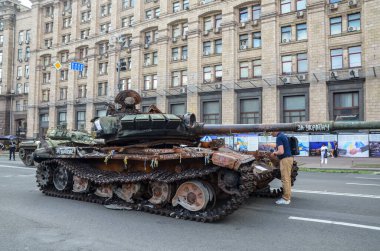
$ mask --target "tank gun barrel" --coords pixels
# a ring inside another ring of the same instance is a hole
[[[213,134],[245,133],[252,132],[265,132],[276,131],[299,132],[331,132],[335,131],[356,130],[371,130],[380,129],[380,121],[368,121],[342,122],[328,121],[326,122],[306,122],[286,123],[264,124],[225,124],[221,125],[211,124],[199,124],[194,127],[195,133],[200,135]]]

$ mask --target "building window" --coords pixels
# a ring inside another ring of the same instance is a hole
[[[257,20],[261,18],[261,7],[260,5],[256,5],[252,7],[252,18],[253,20]]]
[[[343,67],[343,50],[341,49],[334,49],[330,51],[331,55],[331,68],[332,70],[337,69],[342,69]]]
[[[99,117],[103,117],[107,116],[107,110],[101,109],[103,110],[96,110],[96,116]]]
[[[25,58],[28,59],[30,58],[30,48],[31,47],[27,46],[25,52]]]
[[[22,60],[22,49],[18,49],[18,54],[17,52],[18,60]]]
[[[361,19],[361,17],[360,13],[355,13],[353,14],[349,14],[348,17],[348,31],[351,31],[360,30],[361,22],[360,17]]]
[[[297,35],[297,41],[299,40],[303,40],[307,39],[307,27],[306,23],[302,23],[304,24],[298,24],[296,25]]]
[[[78,98],[86,98],[87,92],[86,85],[82,85],[78,86]]]
[[[104,75],[108,74],[108,62],[103,62],[105,63],[99,63],[99,75]]]
[[[17,69],[17,78],[21,78],[22,76],[22,66],[18,66]]]
[[[60,100],[66,100],[67,98],[67,88],[60,88]]]
[[[50,23],[45,23],[45,33],[49,33],[53,32],[53,22],[48,22]]]
[[[306,0],[297,0],[296,3],[296,10],[298,11],[307,9],[306,8]]]
[[[157,80],[157,75],[155,74],[156,75],[152,75],[144,76],[144,90],[152,90],[157,89],[158,79]]]
[[[205,42],[203,44],[203,55],[207,56],[211,54],[211,42],[209,41]]]
[[[219,101],[205,101],[207,102],[203,102],[203,122],[207,124],[216,124],[220,123],[220,106]]]
[[[151,64],[151,62],[150,53],[146,53],[148,54],[144,54],[144,66],[150,66]]]
[[[179,115],[177,116],[186,114],[186,104],[184,103],[180,103],[178,104],[170,104],[170,113],[172,114]]]
[[[188,71],[185,70],[181,71],[181,80],[182,78],[181,82],[182,80],[181,84],[183,85],[187,85],[188,81],[187,72]]]
[[[210,83],[212,80],[212,67],[204,67],[203,70],[203,75],[204,83]]]
[[[86,125],[85,121],[86,113],[85,111],[78,111],[77,114],[77,118],[76,122],[77,126],[77,130],[84,130],[85,128],[85,123]]]
[[[172,59],[173,61],[177,61],[179,58],[179,49],[177,48],[172,48]]]
[[[29,83],[24,83],[24,93],[27,94],[29,93]]]
[[[18,37],[18,42],[21,44],[24,40],[24,31],[20,31]]]
[[[152,57],[153,55],[153,65],[158,65],[158,52],[153,52]]]
[[[188,10],[189,8],[189,0],[184,0],[183,3],[183,8],[184,10]]]
[[[212,21],[212,17],[206,17],[208,18],[204,18],[204,31],[211,31],[213,28]]]
[[[349,60],[349,66],[350,68],[357,67],[361,67],[361,47],[359,46],[355,47],[352,47],[348,48]]]
[[[286,123],[291,123],[295,122],[306,121],[306,100],[305,96],[301,95],[303,96],[284,96],[283,99],[283,108],[284,106],[283,115],[283,121]]]
[[[249,77],[249,63],[247,62],[240,62],[240,79],[250,78]]]
[[[66,69],[62,70],[60,70],[60,80],[63,81],[67,81],[68,79],[68,70]]]
[[[330,18],[330,35],[332,35],[341,34],[342,30],[342,17],[333,17],[335,18]]]
[[[172,86],[175,87],[176,87],[180,85],[180,72],[176,71],[177,72],[173,72],[172,75]]]
[[[255,124],[260,123],[260,106],[259,99],[257,98],[254,98],[250,99],[240,99],[240,119],[239,123],[242,124]]]
[[[20,83],[18,83],[16,87],[16,94],[22,94],[22,84]]]
[[[251,47],[256,48],[260,48],[261,46],[261,32],[254,32],[253,35],[253,46]]]
[[[215,81],[218,82],[222,81],[222,77],[223,73],[222,69],[222,65],[216,65],[215,68]]]
[[[64,18],[63,21],[63,28],[67,28],[71,27],[72,21],[71,17],[67,17],[69,18]]]
[[[188,50],[187,46],[183,46],[181,49],[182,55],[182,60],[187,60],[188,54]]]
[[[58,125],[66,125],[67,123],[67,113],[65,112],[59,112],[58,115]]]
[[[30,72],[29,69],[29,65],[25,65],[25,71],[24,69],[25,76],[28,80]]]
[[[334,119],[335,120],[337,120],[337,117],[348,117],[352,118],[349,120],[359,120],[359,93],[357,92],[348,92],[346,93],[334,93],[333,99],[334,105],[333,113]]]
[[[307,54],[305,53],[301,53],[303,54],[297,54],[297,72],[300,73],[304,73],[308,72],[308,63]]]
[[[181,35],[181,30],[180,25],[176,25],[172,27],[172,37],[175,38],[180,37]]]
[[[261,60],[259,59],[257,60],[253,60],[253,75],[254,79],[256,77],[260,77],[262,76],[261,69]]]
[[[291,10],[291,0],[281,0],[281,14],[289,13]]]
[[[219,40],[215,40],[215,54],[222,54],[222,39],[217,39]]]
[[[284,43],[291,41],[291,26],[284,26],[286,27],[281,27],[281,41]]]
[[[287,74],[291,74],[292,72],[292,56],[282,56],[282,74],[287,75]]]
[[[82,12],[81,15],[81,22],[83,23],[87,22],[91,20],[91,11],[84,11],[86,12]]]
[[[248,22],[248,8],[246,7],[242,8],[239,11],[239,15],[240,23],[243,23]]]
[[[248,34],[243,34],[239,36],[239,39],[240,49],[243,50],[248,48]]]
[[[43,73],[43,84],[51,83],[50,82],[51,73],[49,72],[47,73]]]
[[[49,96],[50,90],[48,89],[44,90],[42,90],[42,102],[48,102],[49,100]]]
[[[180,11],[180,2],[178,1],[179,2],[174,2],[173,5],[173,13]]]
[[[106,96],[108,93],[108,83],[106,82],[102,83],[98,83],[98,96]]]

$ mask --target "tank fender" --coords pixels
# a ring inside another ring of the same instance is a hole
[[[214,152],[212,155],[211,159],[213,164],[230,169],[234,170],[238,170],[241,165],[249,162],[255,160],[254,156],[238,153],[226,148],[220,148],[219,151]]]

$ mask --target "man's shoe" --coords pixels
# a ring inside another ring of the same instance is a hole
[[[290,200],[286,200],[282,198],[278,200],[277,199],[276,204],[281,205],[286,205],[290,204]]]

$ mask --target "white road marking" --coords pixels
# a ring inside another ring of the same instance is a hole
[[[374,230],[380,231],[380,227],[373,226],[367,225],[355,224],[353,223],[341,222],[326,220],[319,219],[307,218],[291,216],[287,219],[293,220],[297,220],[313,222],[321,223],[338,225],[354,227],[359,228],[369,229]]]
[[[345,183],[348,185],[352,185],[367,186],[379,186],[380,188],[380,184],[371,184],[357,183]]]
[[[0,165],[0,167],[4,167],[9,168],[18,169],[31,170],[35,171],[35,168],[30,168],[22,167],[14,166],[4,165]]]
[[[345,193],[332,192],[322,191],[303,190],[292,189],[292,192],[299,193],[315,194],[330,195],[340,196],[355,197],[367,198],[380,199],[380,196],[378,195],[359,194]]]
[[[22,177],[32,177],[36,175],[34,174],[30,174],[28,175],[5,175],[1,177],[4,178],[12,178],[17,177],[15,178]]]
[[[374,180],[380,180],[380,178],[376,178],[362,177],[356,177],[354,178],[361,179]]]

